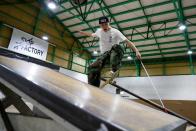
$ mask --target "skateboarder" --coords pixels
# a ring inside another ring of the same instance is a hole
[[[140,53],[133,43],[126,38],[120,31],[110,26],[109,21],[110,20],[106,17],[104,16],[100,18],[99,19],[99,23],[100,27],[95,33],[91,33],[82,31],[79,31],[80,34],[87,36],[98,37],[99,39],[99,43],[101,54],[99,58],[93,63],[89,66],[88,79],[88,83],[95,86],[99,87],[100,86],[100,82],[101,72],[102,69],[106,63],[106,61],[110,61],[111,66],[112,68],[111,75],[119,70],[121,63],[122,57],[123,59],[123,54],[124,52],[122,48],[119,44],[120,42],[124,42],[135,52],[138,59],[141,59],[141,55]]]

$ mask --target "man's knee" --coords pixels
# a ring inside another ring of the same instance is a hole
[[[118,70],[119,70],[119,69],[121,65],[121,58],[117,56],[115,60],[111,61],[112,71],[115,72]]]
[[[90,70],[92,68],[101,68],[102,64],[102,61],[100,60],[98,60],[89,65]]]

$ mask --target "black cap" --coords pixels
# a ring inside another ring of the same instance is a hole
[[[109,21],[109,19],[105,16],[101,17],[99,19],[99,24],[108,23]]]

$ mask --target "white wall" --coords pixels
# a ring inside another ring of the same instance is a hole
[[[179,76],[161,76],[151,77],[153,82],[155,85],[161,97],[166,100],[196,100],[196,76],[192,75],[183,75]],[[156,99],[158,98],[148,78],[146,77],[125,77],[123,78],[117,78],[116,80],[117,84],[131,91],[132,92],[148,99]],[[112,86],[108,86],[107,88],[112,88]],[[125,94],[124,94],[125,96],[127,95]]]
[[[155,85],[162,99],[167,100],[196,100],[196,76],[194,75],[181,75],[177,76],[159,76],[151,77],[153,82]],[[117,84],[131,91],[132,92],[141,96],[148,99],[158,99],[158,97],[149,80],[147,77],[125,77],[121,78],[117,78],[116,80]],[[87,75],[65,69],[60,69],[60,73],[61,72],[71,77],[87,83]],[[103,89],[106,91],[115,94],[115,90],[116,88],[110,85],[108,85]],[[131,96],[125,93],[123,95],[133,99],[135,98]]]

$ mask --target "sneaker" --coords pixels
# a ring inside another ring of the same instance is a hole
[[[111,78],[116,77],[118,76],[119,72],[119,70],[115,71],[117,72],[110,71],[109,74]]]

